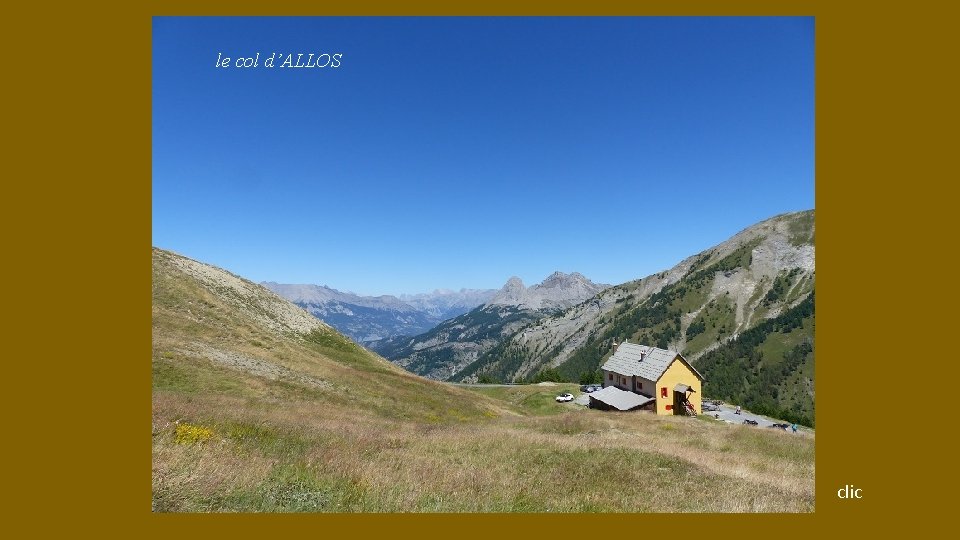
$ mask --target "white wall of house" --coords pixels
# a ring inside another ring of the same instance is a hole
[[[648,380],[639,376],[635,377],[637,385],[635,390],[636,392],[651,396],[656,398],[656,382]]]
[[[618,373],[605,370],[602,370],[603,374],[603,386],[614,386],[627,391],[633,391],[633,385],[631,377],[624,376]]]
[[[618,373],[605,370],[602,370],[603,381],[602,386],[615,386],[621,389],[654,397],[658,397],[657,394],[656,383],[638,376],[624,376]]]

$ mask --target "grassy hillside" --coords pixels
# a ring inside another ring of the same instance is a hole
[[[357,345],[317,319],[263,288],[216,269],[211,270],[214,279],[204,280],[184,271],[178,264],[187,259],[155,249],[153,272],[153,378],[154,392],[174,392],[202,395],[215,393],[240,398],[273,400],[298,398],[311,399],[362,409],[392,418],[434,419],[441,420],[482,416],[487,409],[462,396],[462,392],[454,388],[432,384],[397,367]],[[303,319],[285,326],[282,321],[295,319],[301,315]],[[267,308],[274,302],[281,307],[272,312]]]
[[[724,511],[804,512],[814,510],[814,439],[810,432],[797,435],[683,417],[603,413],[553,401],[553,396],[573,386],[542,386],[462,388],[413,376],[359,346],[268,291],[221,270],[155,248],[153,263],[152,507],[154,511],[415,512],[479,511],[502,512],[533,511]]]

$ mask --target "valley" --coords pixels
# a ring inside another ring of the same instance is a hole
[[[358,343],[365,344],[398,336],[416,335],[428,331],[442,322],[467,312],[492,298],[496,291],[479,289],[437,290],[432,293],[405,295],[362,296],[333,289],[324,285],[300,284],[284,284],[262,281],[261,285],[301,307],[332,326]]]
[[[467,366],[473,363],[520,329],[551,314],[585,301],[609,286],[595,284],[579,273],[566,274],[555,271],[542,282],[527,288],[519,278],[513,277],[485,304],[465,314],[442,323],[428,332],[412,337],[402,336],[370,343],[371,349],[412,372],[439,380],[453,380]]]

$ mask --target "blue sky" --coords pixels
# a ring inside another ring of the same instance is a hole
[[[812,18],[155,18],[153,22],[153,244],[224,268],[255,281],[322,284],[363,294],[416,293],[441,288],[498,288],[513,274],[533,285],[555,270],[580,272],[595,281],[616,284],[663,270],[763,219],[785,212],[814,208],[814,23]],[[340,68],[215,68],[220,52],[229,57],[295,53],[343,53]]]

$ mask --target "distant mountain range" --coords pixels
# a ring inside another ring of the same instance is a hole
[[[446,321],[425,333],[411,337],[401,336],[368,343],[370,348],[399,365],[415,373],[436,379],[449,379],[522,327],[534,321],[576,305],[594,296],[610,285],[595,284],[580,273],[555,272],[540,283],[527,288],[519,277],[513,277],[485,304],[455,318]]]
[[[493,289],[436,290],[432,293],[395,296],[390,295],[374,296],[363,296],[337,290],[323,285],[301,284],[283,284],[272,282],[261,282],[263,286],[301,307],[356,341],[364,344],[396,336],[416,335],[428,331],[444,321],[467,312],[491,299],[497,291]]]

